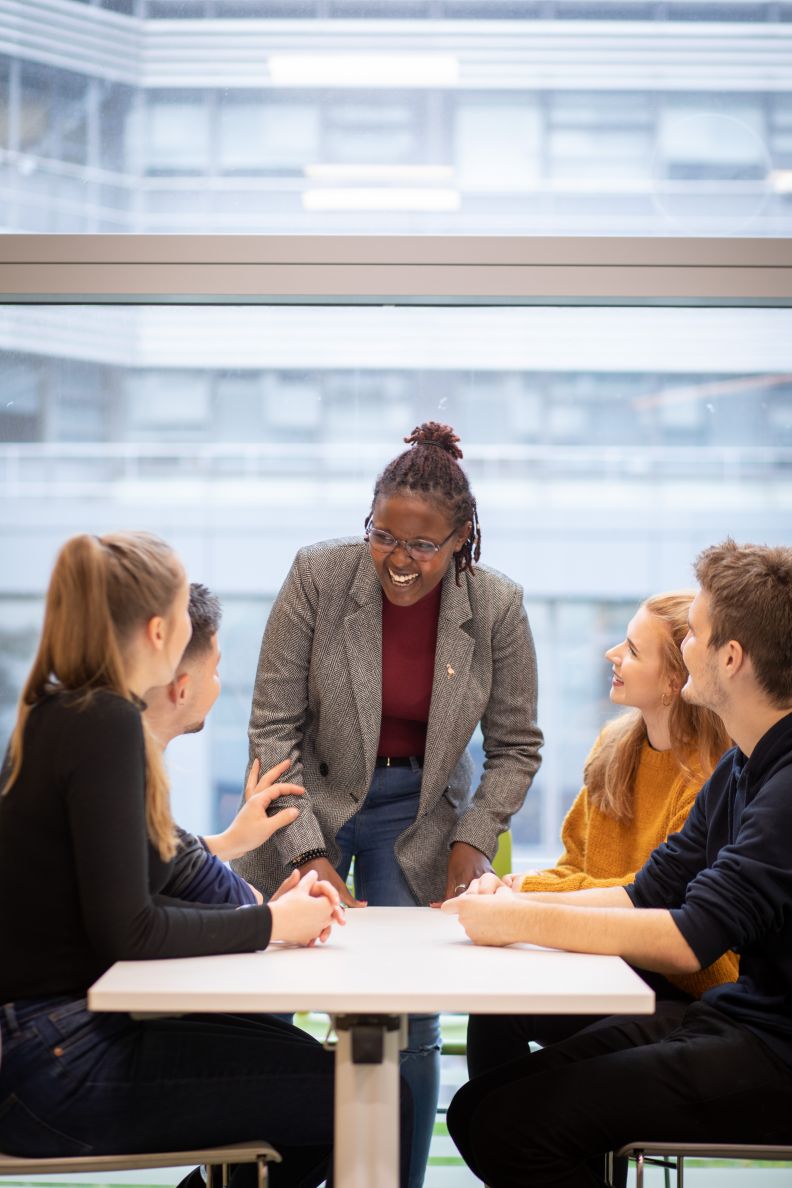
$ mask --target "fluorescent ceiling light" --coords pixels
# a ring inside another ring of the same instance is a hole
[[[379,211],[390,210],[452,212],[460,209],[460,195],[457,190],[448,188],[347,188],[306,190],[302,196],[303,208],[308,211]]]
[[[792,194],[792,170],[777,169],[770,172],[768,176],[772,189],[776,192],[782,194]]]
[[[395,54],[359,53],[355,54],[274,54],[269,57],[269,72],[271,81],[277,85],[308,87],[334,86],[343,87],[439,87],[455,85],[459,79],[459,61],[452,55],[428,54]]]
[[[304,169],[305,176],[319,181],[334,182],[368,181],[381,183],[388,182],[426,183],[431,182],[446,182],[452,180],[454,169],[449,165],[407,165],[385,164],[326,164],[318,163],[306,165]]]

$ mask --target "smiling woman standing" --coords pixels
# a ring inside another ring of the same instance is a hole
[[[498,839],[522,804],[540,761],[541,734],[536,725],[536,658],[519,585],[478,564],[481,537],[475,500],[460,462],[459,439],[450,427],[429,421],[404,440],[411,446],[392,461],[377,479],[363,539],[333,540],[301,549],[271,611],[262,643],[249,728],[251,764],[257,758],[265,771],[288,756],[293,763],[285,778],[306,788],[298,819],[275,835],[275,843],[236,862],[236,870],[267,894],[290,869],[314,870],[334,884],[349,906],[422,906],[461,893],[473,879],[490,870]],[[435,1016],[412,1017],[403,1068],[415,1101],[415,1132],[410,1182],[421,1185],[432,1131],[439,1081],[439,1026]],[[484,775],[471,799],[472,764],[466,748],[481,723],[485,754]],[[354,856],[355,900],[344,886]]]

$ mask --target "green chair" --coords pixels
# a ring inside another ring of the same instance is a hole
[[[512,835],[509,829],[499,835],[497,850],[492,863],[494,872],[501,878],[512,871]]]

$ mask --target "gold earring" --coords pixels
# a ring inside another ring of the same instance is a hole
[[[662,695],[661,700],[662,706],[667,707],[671,705],[672,699],[671,695],[666,693]]]

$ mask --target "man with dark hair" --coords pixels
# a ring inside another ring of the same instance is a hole
[[[268,790],[288,767],[287,760],[258,780],[258,764],[254,764],[247,782],[244,806],[224,832],[200,838],[178,828],[180,843],[169,879],[161,891],[164,895],[203,903],[248,904],[263,902],[261,894],[224,863],[262,845],[277,829],[293,821],[298,809],[289,807],[269,818],[267,809],[276,792]],[[219,662],[221,657],[217,638],[222,612],[218,598],[200,583],[190,585],[189,614],[193,631],[174,677],[168,685],[147,691],[145,718],[148,727],[164,749],[176,736],[200,732],[220,692]],[[303,791],[291,785],[277,784],[277,794]]]
[[[474,943],[504,945],[519,941],[575,951],[620,955],[637,967],[666,973],[695,972],[731,948],[740,952],[739,980],[709,989],[700,1000],[659,1017],[605,1020],[570,1039],[474,1080],[460,1090],[447,1113],[450,1132],[474,1172],[488,1184],[565,1188],[602,1185],[602,1154],[633,1140],[787,1143],[792,1094],[792,549],[737,545],[729,540],[702,552],[695,565],[700,588],[689,610],[689,632],[681,648],[689,675],[682,696],[719,713],[734,743],[701,791],[683,828],[653,852],[631,886],[552,894],[515,894],[488,874],[464,896],[448,902]]]
[[[196,657],[215,653],[217,646],[217,637],[222,617],[222,608],[218,597],[203,584],[193,581],[190,585],[188,609],[192,630],[190,639],[182,656],[181,667],[190,662]],[[219,652],[216,652],[216,661],[219,661]]]

